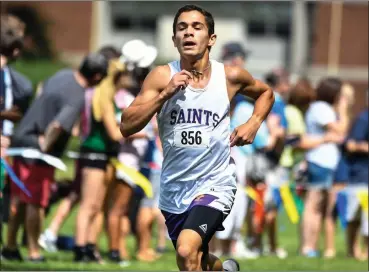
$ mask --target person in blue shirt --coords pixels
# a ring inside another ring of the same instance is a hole
[[[221,255],[228,255],[235,258],[246,258],[253,259],[259,256],[258,254],[246,248],[244,241],[241,236],[241,230],[247,214],[248,207],[248,201],[244,192],[246,185],[246,179],[256,176],[260,177],[264,174],[262,169],[263,165],[254,163],[255,156],[254,155],[267,147],[269,142],[269,134],[265,122],[263,122],[258,131],[252,144],[243,146],[234,146],[231,151],[232,157],[235,161],[236,165],[236,175],[239,189],[237,191],[234,204],[233,209],[223,224],[225,230],[216,233],[216,238],[218,241],[217,253]],[[231,104],[231,129],[239,126],[245,118],[251,117],[254,109],[254,104],[246,99],[233,100]],[[234,251],[230,250],[235,247]]]
[[[359,194],[368,194],[368,183],[369,171],[368,167],[369,163],[369,127],[368,120],[369,110],[368,107],[358,115],[348,136],[345,144],[345,148],[348,155],[349,174],[348,184],[346,188],[347,198],[347,211],[346,218],[348,223],[347,232],[347,244],[348,256],[363,260],[368,259],[368,214],[360,206]],[[364,253],[359,250],[355,250],[355,241],[361,225],[361,233],[364,237],[365,245]]]
[[[285,142],[288,126],[287,118],[285,113],[286,103],[288,99],[291,86],[287,72],[282,69],[276,69],[265,75],[265,80],[273,89],[275,97],[275,101],[267,120],[267,126],[271,136],[270,139],[271,144],[268,147],[266,154],[268,161],[268,167],[265,181],[267,185],[264,200],[265,201],[266,213],[265,230],[269,239],[270,253],[276,255],[280,258],[284,258],[287,256],[287,252],[282,248],[277,248],[277,216],[280,205],[281,202],[277,200],[275,195],[273,192],[285,182],[288,180],[288,171],[280,165],[280,159],[285,147]]]
[[[282,132],[278,133],[272,133],[281,135],[279,136],[274,146],[268,153],[268,157],[273,165],[277,166],[282,153],[284,148],[284,139],[288,126],[288,124],[285,112],[286,104],[285,100],[287,100],[289,95],[290,87],[289,79],[287,74],[283,71],[276,70],[269,73],[265,76],[265,80],[267,84],[273,88],[275,99],[274,103],[267,121],[269,130],[278,130]]]
[[[284,108],[286,107],[286,102],[289,96],[290,88],[289,76],[285,71],[281,70],[275,70],[265,75],[265,81],[273,88],[275,96],[275,102],[271,111],[272,114],[276,114],[280,116],[281,120],[280,121],[282,127],[287,128],[288,124],[287,123],[287,119],[284,112]]]
[[[212,244],[212,249],[220,255],[229,255],[236,258],[254,258],[258,256],[247,249],[241,235],[241,229],[245,220],[247,208],[247,200],[244,191],[246,184],[246,176],[251,174],[255,175],[257,171],[248,171],[252,161],[251,156],[258,150],[265,148],[268,143],[268,130],[264,121],[255,137],[253,144],[242,146],[236,146],[231,149],[232,156],[236,163],[236,172],[239,190],[237,191],[233,208],[230,214],[223,223],[225,230],[217,232]],[[241,44],[237,42],[229,42],[224,45],[222,49],[221,60],[225,65],[238,66],[243,68],[246,64],[247,58],[251,52]],[[247,100],[244,96],[236,95],[231,102],[231,129],[234,129],[244,122],[243,120],[251,117],[254,110],[254,106],[252,102]],[[230,250],[234,247],[234,251]]]
[[[258,150],[262,150],[268,146],[269,136],[268,130],[265,122],[263,122],[260,128],[257,133],[255,138],[252,144],[238,147],[244,155],[249,155],[254,153]],[[233,115],[231,121],[231,127],[236,127],[243,121],[240,121],[246,117],[244,116],[251,116],[254,109],[254,104],[245,98],[243,101],[238,102],[234,110]]]

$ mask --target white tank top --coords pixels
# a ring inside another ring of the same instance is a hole
[[[190,86],[178,92],[164,104],[160,112],[157,116],[159,129],[159,133],[163,148],[164,157],[161,178],[160,209],[173,213],[181,213],[185,211],[196,197],[202,194],[210,194],[222,199],[222,192],[236,190],[235,166],[230,154],[230,105],[227,91],[224,65],[211,59],[211,75],[208,85],[202,89],[196,89]],[[181,71],[179,60],[168,64],[171,70],[171,77]],[[229,201],[233,201],[232,196],[228,196]]]

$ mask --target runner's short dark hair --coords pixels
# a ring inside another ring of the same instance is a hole
[[[215,29],[215,25],[213,15],[209,12],[199,6],[195,5],[185,5],[178,10],[175,16],[173,23],[173,34],[177,33],[176,32],[176,26],[178,22],[178,19],[181,14],[185,12],[196,11],[200,12],[205,18],[206,23],[208,30],[208,32],[209,36],[213,34],[214,34]]]

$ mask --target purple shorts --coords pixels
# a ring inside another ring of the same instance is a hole
[[[225,219],[226,215],[221,211],[209,206],[210,203],[217,199],[217,197],[212,195],[200,195],[193,201],[188,209],[184,212],[180,214],[175,214],[161,210],[165,218],[165,222],[168,230],[169,236],[175,245],[176,240],[177,240],[180,233],[183,229],[191,229],[199,233],[202,238],[204,242],[208,243],[216,231],[223,231],[224,229],[222,223]],[[194,209],[196,207],[203,207],[199,208]]]

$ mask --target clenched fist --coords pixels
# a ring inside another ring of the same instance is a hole
[[[241,146],[245,145],[252,144],[256,135],[257,132],[260,127],[261,123],[254,118],[250,118],[246,123],[234,129],[233,133],[231,134],[230,141],[230,146],[232,147],[236,145],[237,146]]]
[[[186,70],[182,70],[174,75],[169,83],[166,88],[162,91],[161,95],[165,98],[168,99],[172,97],[178,90],[183,89],[187,87],[189,83],[189,80],[192,79],[192,74]]]

